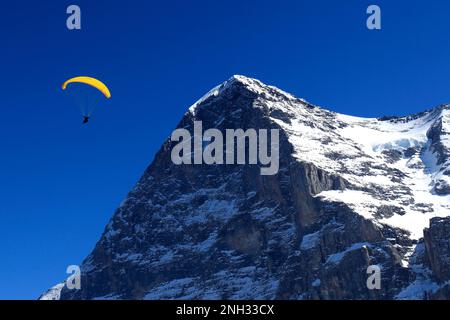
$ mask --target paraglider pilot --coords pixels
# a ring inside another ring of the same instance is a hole
[[[107,99],[111,99],[111,94],[108,88],[104,83],[97,79],[91,77],[81,76],[79,77],[75,77],[70,79],[63,83],[62,87],[62,91],[66,89],[68,84],[73,83],[82,83],[90,86],[100,91]],[[83,113],[83,119],[82,123],[85,124],[89,123],[90,116]]]

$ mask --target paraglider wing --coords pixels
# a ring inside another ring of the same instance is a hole
[[[68,80],[62,85],[62,89],[65,90],[68,84],[73,83],[83,83],[93,87],[100,91],[107,99],[111,98],[111,94],[108,88],[104,83],[97,79],[91,77],[81,76],[79,77],[75,77]]]

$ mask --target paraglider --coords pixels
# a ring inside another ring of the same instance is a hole
[[[70,84],[74,83],[78,83],[86,85],[91,87],[99,91],[107,99],[111,99],[111,94],[109,88],[101,81],[95,78],[91,77],[83,76],[78,76],[80,77],[76,77],[69,79],[65,82],[64,82],[62,86],[62,90],[66,90],[67,86]],[[87,124],[89,121],[91,114],[93,110],[88,111],[82,110],[83,122],[83,124]],[[84,109],[84,105],[82,109]]]

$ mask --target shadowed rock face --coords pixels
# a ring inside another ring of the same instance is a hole
[[[430,224],[430,228],[424,230],[424,239],[428,261],[431,268],[438,281],[443,283],[450,280],[450,218],[433,218]]]
[[[227,129],[280,129],[280,162],[278,174],[270,176],[260,175],[260,165],[174,165],[171,160],[171,153],[174,143],[167,139],[135,187],[115,213],[93,251],[82,263],[82,290],[61,289],[61,299],[375,299],[394,299],[420,277],[403,263],[416,241],[409,238],[408,232],[361,216],[348,204],[319,197],[324,190],[340,192],[357,186],[335,171],[327,170],[311,161],[304,161],[293,156],[295,151],[288,132],[279,124],[291,122],[292,115],[274,105],[286,103],[313,113],[323,112],[323,121],[332,130],[344,125],[335,122],[335,115],[252,79],[234,76],[188,111],[177,127],[193,131],[193,121],[202,121],[203,129],[216,128],[223,132]],[[449,279],[448,240],[450,233],[447,219],[435,219],[425,234],[425,250],[416,252],[415,261],[428,261],[431,271],[429,279],[435,279],[441,284]],[[367,266],[378,265],[381,270],[381,290],[368,290],[367,285]],[[379,219],[405,214],[401,207],[384,205],[377,210]],[[436,298],[448,298],[448,288],[442,286],[433,291]],[[390,152],[385,155],[392,164],[403,157],[403,153]],[[330,159],[340,159],[339,154],[329,154]],[[326,138],[317,145],[331,143]]]

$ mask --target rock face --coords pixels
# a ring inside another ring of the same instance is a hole
[[[345,116],[314,106],[276,88],[246,77],[235,76],[210,92],[189,109],[177,127],[193,132],[195,121],[202,121],[203,129],[279,129],[279,172],[274,175],[260,175],[260,165],[217,164],[175,165],[171,159],[171,151],[176,143],[167,139],[138,183],[115,213],[93,251],[82,264],[82,290],[61,289],[60,299],[428,299],[448,299],[450,218],[434,218],[422,241],[422,231],[433,216],[450,217],[450,203],[446,189],[441,187],[448,174],[447,118],[450,112],[445,105],[411,117],[378,119],[367,119]],[[381,269],[381,289],[368,289],[368,267],[376,265]]]
[[[434,274],[439,282],[443,283],[450,280],[450,218],[433,218],[430,224],[430,228],[424,230],[424,241],[429,265]]]

